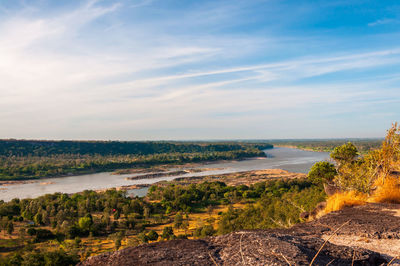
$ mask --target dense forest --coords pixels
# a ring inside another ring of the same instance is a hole
[[[272,145],[265,143],[255,143],[251,144],[236,142],[188,142],[144,141],[143,142],[137,141],[63,141],[29,140],[0,140],[0,156],[39,156],[70,155],[99,155],[103,156],[120,155],[148,155],[172,153],[193,153],[216,152],[224,152],[228,151],[241,150],[245,147],[250,147],[263,149],[268,148],[272,148]]]
[[[120,142],[112,141],[108,142],[100,141],[39,141],[17,140],[0,140],[0,180],[30,179],[35,178],[76,174],[81,174],[102,171],[110,171],[123,168],[146,167],[161,164],[175,164],[204,161],[242,159],[248,157],[265,156],[261,149],[273,148],[272,145],[264,143],[248,143],[230,142],[222,143],[190,142]]]

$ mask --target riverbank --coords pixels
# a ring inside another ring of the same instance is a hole
[[[75,193],[87,190],[105,190],[110,188],[148,184],[150,185],[164,180],[169,181],[177,178],[195,176],[209,176],[267,169],[282,169],[290,172],[299,173],[307,173],[312,165],[316,162],[329,158],[329,154],[325,153],[305,151],[297,149],[281,148],[265,149],[266,156],[261,159],[256,157],[243,160],[222,160],[204,163],[190,163],[170,165],[148,168],[134,169],[137,173],[127,174],[114,174],[111,172],[105,172],[83,175],[72,175],[59,178],[45,178],[24,182],[7,182],[11,185],[1,187],[5,190],[0,190],[0,200],[9,201],[15,198],[34,198],[46,194],[51,194],[56,192],[67,193]],[[158,173],[161,167],[165,172],[172,171],[178,171],[190,169],[204,169],[200,172],[188,173],[181,175],[167,176],[144,179],[127,180],[127,178],[139,175],[143,172],[147,174]],[[141,187],[140,195],[143,195],[143,187]],[[48,185],[40,185],[45,182]]]
[[[11,184],[20,184],[29,183],[32,181],[37,181],[42,179],[57,178],[86,175],[100,173],[110,173],[113,175],[140,174],[138,173],[150,173],[155,171],[160,172],[164,172],[168,171],[173,168],[179,168],[196,167],[201,165],[214,164],[229,162],[235,162],[254,159],[255,160],[264,159],[268,156],[264,152],[264,156],[260,156],[258,153],[257,156],[241,157],[240,158],[224,159],[207,160],[194,162],[178,162],[164,163],[164,162],[148,164],[139,164],[133,167],[131,166],[127,166],[124,168],[108,168],[104,169],[100,168],[96,169],[90,169],[76,170],[72,172],[49,175],[36,176],[32,177],[21,176],[13,178],[0,176],[0,182],[3,182]]]
[[[299,149],[304,151],[321,152],[330,152],[334,149],[327,149],[323,150],[325,149],[312,148],[304,147],[292,145],[274,145],[275,147],[286,148]]]

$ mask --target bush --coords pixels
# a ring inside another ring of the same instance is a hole
[[[157,240],[159,236],[157,232],[153,230],[152,230],[147,234],[147,238],[151,241],[155,241]]]
[[[165,227],[164,228],[162,234],[162,238],[168,240],[174,239],[176,238],[173,232],[173,228],[169,226]]]
[[[350,141],[348,143],[338,147],[336,147],[330,155],[331,158],[335,160],[338,164],[350,163],[354,161],[357,157],[358,155],[358,151],[354,144],[353,145]]]
[[[318,162],[313,165],[310,170],[308,174],[308,178],[312,183],[316,184],[327,183],[331,183],[334,179],[337,174],[337,172],[334,165],[328,162],[324,161],[320,162]]]
[[[194,236],[198,237],[202,237],[211,236],[215,234],[216,232],[213,227],[212,225],[204,225],[206,226],[198,227],[194,232]]]
[[[22,256],[23,261],[22,259],[21,265],[32,266],[38,265],[43,266],[41,265],[52,266],[65,266],[76,265],[79,261],[78,257],[75,255],[69,255],[65,253],[66,252],[59,250],[61,251],[56,251],[40,253],[34,252],[27,253]]]
[[[41,229],[29,228],[27,231],[28,235],[33,236],[34,236],[34,241],[37,242],[43,241],[45,240],[54,239],[55,237],[55,235],[49,230],[45,229]]]

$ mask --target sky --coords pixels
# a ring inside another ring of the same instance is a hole
[[[80,1],[54,0],[0,0],[0,138],[47,139],[153,140],[228,139],[347,138],[383,137],[392,123],[400,119],[400,1],[318,0],[226,0],[121,0],[117,1],[85,0]]]

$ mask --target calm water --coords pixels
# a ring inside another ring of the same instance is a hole
[[[138,180],[125,180],[126,177],[136,176],[135,174],[121,175],[112,175],[108,172],[85,175],[56,178],[50,178],[42,179],[36,183],[24,184],[0,187],[5,189],[0,190],[0,200],[8,201],[14,198],[28,198],[37,197],[45,194],[58,192],[69,193],[74,193],[89,189],[94,190],[109,188],[135,184],[149,184],[164,180],[171,180],[178,177],[191,176],[202,176],[206,175],[230,173],[243,171],[269,169],[283,169],[288,171],[306,173],[315,162],[328,159],[330,153],[305,151],[291,148],[276,148],[265,150],[268,158],[256,159],[251,159],[240,161],[212,163],[203,164],[193,168],[220,168],[220,170],[213,170],[196,173],[190,173],[182,175]],[[132,190],[128,193],[135,195],[142,196],[146,194],[147,188]]]

